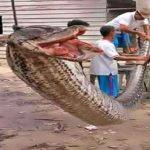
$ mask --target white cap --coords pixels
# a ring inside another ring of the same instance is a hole
[[[141,13],[140,14],[145,18],[150,18],[150,9],[142,9],[138,11]]]
[[[150,0],[136,0],[136,9],[141,13],[144,18],[150,18]]]

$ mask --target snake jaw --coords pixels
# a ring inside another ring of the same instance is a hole
[[[62,29],[58,29],[58,30],[53,27],[49,29],[46,28],[48,27],[41,27],[40,29],[35,26],[30,26],[32,27],[21,28],[16,31],[12,34],[10,38],[10,42],[7,44],[13,47],[13,45],[16,45],[16,43],[20,44],[25,48],[23,49],[31,50],[36,53],[44,54],[49,56],[72,61],[81,61],[89,59],[96,55],[98,54],[98,52],[94,52],[91,50],[93,46],[91,44],[83,42],[77,38],[78,36],[83,34],[85,33],[87,29],[83,26],[72,26],[63,30]]]

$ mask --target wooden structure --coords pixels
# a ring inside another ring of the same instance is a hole
[[[82,36],[82,39],[88,41],[94,41],[98,39],[99,39],[99,30],[100,26],[104,24],[107,21],[113,18],[117,15],[126,11],[133,11],[135,8],[135,4],[136,3],[131,0],[121,1],[123,0],[68,0],[14,0],[15,2],[16,12],[19,26],[40,25],[49,25],[62,27],[66,27],[67,22],[73,19],[81,19],[87,21],[91,26],[89,27],[89,31],[84,35],[86,36]],[[0,17],[2,21],[3,29],[3,34],[6,35],[10,34],[12,31],[12,25],[14,25],[14,22],[12,9],[11,4],[11,0],[0,0]],[[5,58],[5,49],[4,47],[0,47],[0,58]]]
[[[135,11],[136,7],[136,5],[135,1],[131,0],[123,0],[125,1],[121,0],[107,0],[107,21],[111,20],[111,19],[116,17],[117,16],[126,12],[128,12]]]
[[[106,0],[53,0],[14,0],[15,2],[18,23],[20,26],[39,25],[49,25],[62,27],[66,27],[68,21],[72,20],[73,19],[81,19],[87,21],[91,26],[85,36],[81,38],[88,41],[94,41],[98,39],[99,39],[99,30],[100,26],[106,22]],[[11,5],[11,0],[0,0],[0,16],[2,17],[3,27],[3,34],[10,34],[12,31],[12,26],[14,23],[12,10]],[[5,50],[1,49],[0,53],[0,57],[5,57]]]

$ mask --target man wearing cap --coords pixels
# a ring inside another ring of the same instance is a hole
[[[135,40],[133,43],[133,39],[134,38],[130,38],[132,34],[132,37],[136,35],[143,38],[147,40],[150,40],[149,31],[149,22],[146,15],[143,13],[139,11],[135,11],[133,12],[128,12],[121,15],[120,15],[109,22],[104,25],[106,25],[113,26],[117,32],[117,33],[114,39],[113,38],[113,42],[116,48],[120,47],[124,48],[124,51],[128,53],[132,53],[135,52],[136,48]],[[90,80],[94,85],[96,77],[96,76],[91,74],[90,76]],[[140,27],[144,28],[143,29],[143,33],[142,31],[135,30]],[[95,60],[95,61],[96,62],[98,60]],[[130,40],[132,39],[132,41]],[[97,58],[93,58],[95,59]]]
[[[149,23],[148,18],[147,20],[144,14],[143,14],[139,11],[135,11],[133,12],[128,12],[121,15],[120,15],[109,22],[105,24],[108,25],[114,26],[117,32],[116,36],[113,41],[114,45],[117,47],[122,47],[126,49],[130,52],[133,50],[129,49],[133,46],[131,41],[130,39],[130,35],[137,35],[142,38],[147,39],[149,38]],[[143,28],[143,31],[136,30],[141,27]]]

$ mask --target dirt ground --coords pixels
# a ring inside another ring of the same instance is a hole
[[[97,130],[90,131],[84,128],[89,125],[88,124],[69,114],[56,106],[50,101],[43,98],[37,94],[30,88],[15,76],[4,61],[0,61],[0,127],[0,150],[150,150],[150,101],[148,100],[144,102],[130,113],[129,120],[121,124],[117,125],[101,126],[97,126]]]

